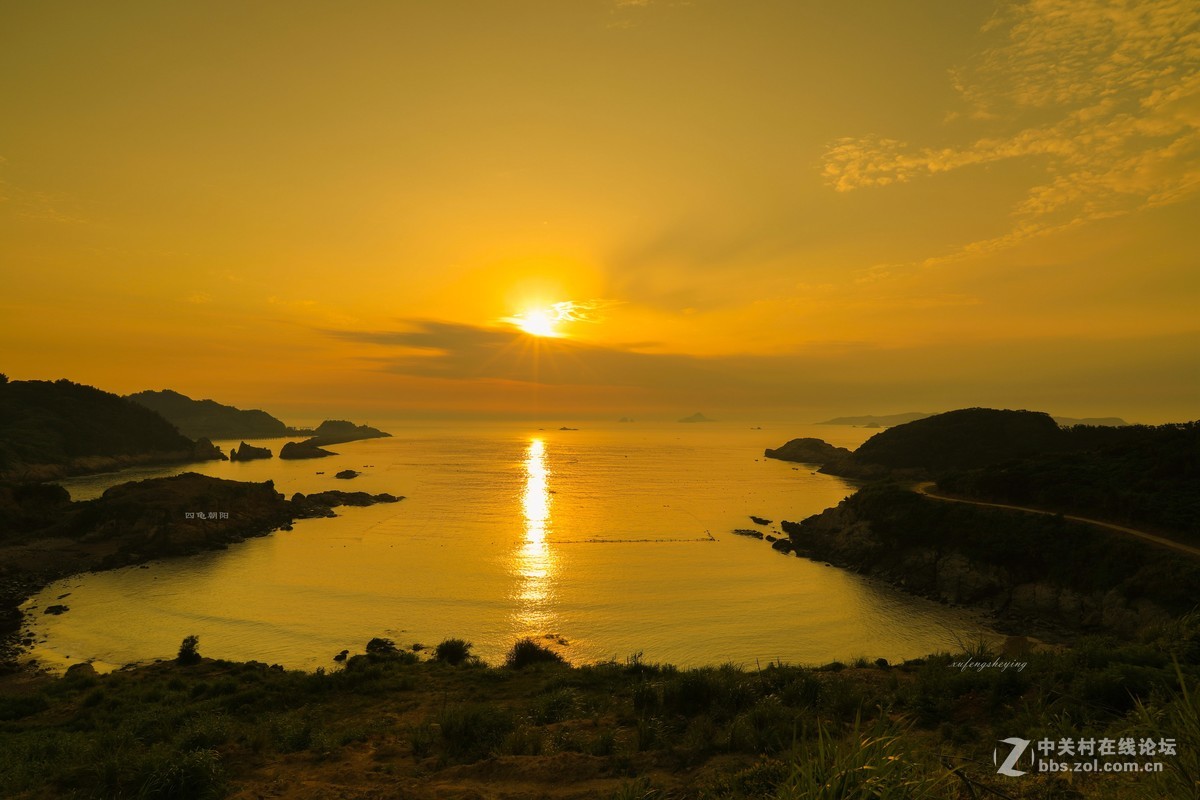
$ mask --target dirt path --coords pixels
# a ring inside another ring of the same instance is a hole
[[[1143,531],[1098,520],[1066,514],[1061,514],[1066,519],[1084,523],[1133,536],[1156,545],[1169,548],[1196,558],[1200,558],[1200,548],[1191,546],[1160,536]],[[988,507],[1005,509],[1052,516],[1058,515],[1058,512],[1019,506],[962,499],[933,493],[930,488],[935,485],[932,481],[914,485],[913,490],[928,497],[939,500]]]

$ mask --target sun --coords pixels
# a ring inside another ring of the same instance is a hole
[[[536,309],[516,315],[512,318],[513,323],[524,332],[531,335],[541,337],[557,337],[562,335],[555,327],[560,320],[558,316],[544,309]]]

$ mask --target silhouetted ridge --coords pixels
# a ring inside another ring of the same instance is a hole
[[[264,411],[255,409],[245,410],[218,403],[210,399],[195,400],[172,390],[148,391],[129,395],[128,399],[153,410],[175,425],[182,433],[193,438],[204,437],[215,439],[269,438],[293,435],[295,431],[276,418]]]
[[[893,469],[922,469],[938,472],[951,469],[970,469],[1048,451],[1062,445],[1063,432],[1048,413],[1040,412],[973,408],[948,412],[894,427],[873,436],[854,451],[853,462],[862,465],[879,465]]]

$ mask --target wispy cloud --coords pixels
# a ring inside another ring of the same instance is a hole
[[[846,138],[835,142],[826,152],[823,173],[828,185],[841,192],[906,182],[966,167],[1022,158],[1042,158],[1047,176],[1030,186],[1024,199],[1013,210],[1014,223],[1008,233],[967,246],[966,253],[1001,249],[1034,235],[1180,201],[1200,189],[1200,6],[1192,0],[1032,0],[1006,8],[985,26],[984,35],[1001,40],[951,76],[969,115],[995,133],[964,144],[924,146],[881,136]]]
[[[73,224],[87,222],[82,217],[64,209],[73,204],[72,199],[65,195],[30,189],[20,186],[0,177],[0,208],[7,207],[17,218],[28,221]],[[0,168],[4,168],[8,161],[0,155]]]

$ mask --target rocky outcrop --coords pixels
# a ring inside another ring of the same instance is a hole
[[[239,446],[231,450],[229,458],[232,461],[246,461],[271,458],[273,453],[267,448],[260,447],[249,445],[243,440]]]
[[[216,446],[207,438],[202,437],[196,441],[193,451],[193,459],[197,461],[222,460],[229,460],[229,457],[224,454],[218,446]]]
[[[366,425],[357,425],[347,420],[324,420],[314,431],[314,436],[307,441],[316,446],[321,447],[366,439],[390,437],[391,434]]]
[[[336,455],[336,453],[326,450],[317,445],[314,438],[300,442],[287,442],[280,451],[279,458],[284,459],[306,459],[319,458]]]
[[[735,535],[751,538],[764,539],[764,534],[760,531],[749,529],[733,529],[731,532]]]
[[[700,412],[697,412],[689,416],[679,419],[678,422],[683,423],[695,423],[712,422],[715,421]]]
[[[360,473],[352,469],[346,469],[336,473],[334,477],[338,479],[352,479],[358,477]]]
[[[808,437],[793,439],[778,448],[772,449],[768,448],[764,452],[765,457],[785,461],[821,465],[837,464],[849,458],[853,454],[848,449],[834,446],[818,438]]]
[[[366,506],[378,503],[395,503],[405,498],[385,493],[374,495],[364,492],[325,491],[308,495],[295,492],[290,501],[298,518],[335,517],[331,509],[338,506]]]

